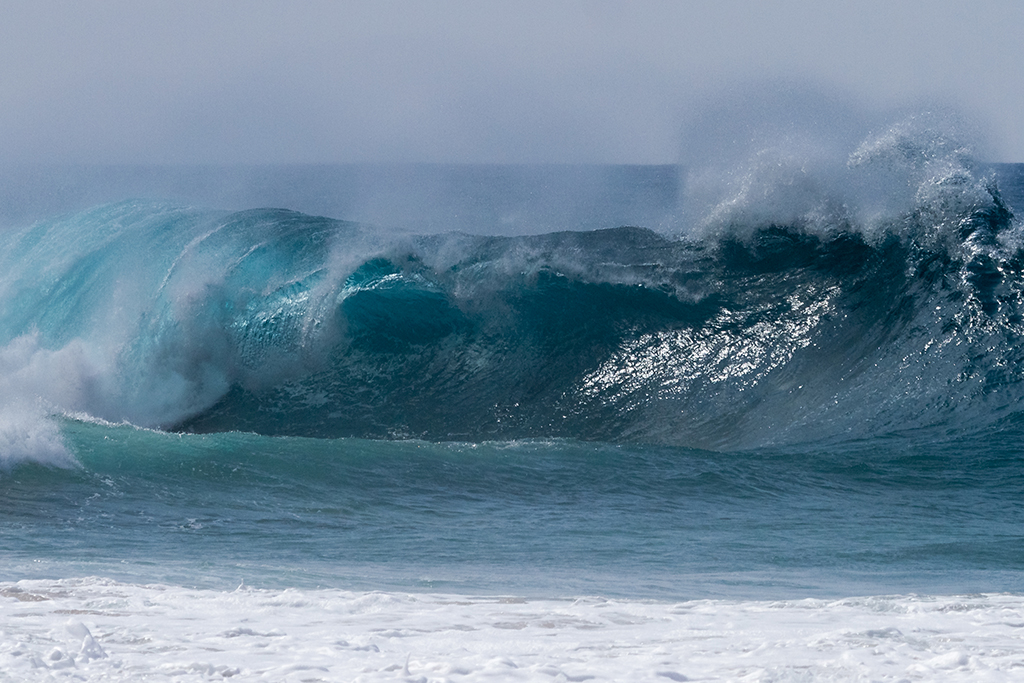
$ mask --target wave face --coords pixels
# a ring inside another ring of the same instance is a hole
[[[896,187],[868,213],[804,190],[783,212],[754,210],[753,194],[776,201],[750,183],[717,203],[700,230],[673,237],[634,227],[520,237],[449,235],[388,237],[361,225],[280,210],[212,212],[141,202],[112,204],[0,236],[0,390],[0,436],[13,444],[54,439],[31,415],[83,413],[103,420],[192,432],[249,431],[270,435],[388,437],[464,440],[558,437],[710,448],[739,448],[923,429],[962,433],[1017,421],[1023,396],[1024,254],[1014,217],[991,178],[978,173],[958,147],[894,131],[865,142],[849,159],[864,186]]]

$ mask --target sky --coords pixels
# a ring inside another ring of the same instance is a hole
[[[202,0],[98,1],[0,0],[0,162],[205,164],[394,162],[666,164],[679,162],[681,142],[694,137],[694,120],[708,127],[710,104],[734,97],[758,117],[757,99],[744,96],[786,83],[831,96],[869,113],[950,108],[961,112],[981,130],[987,160],[1024,162],[1024,4],[1018,0],[861,0],[855,3],[805,0],[685,2],[439,1]]]

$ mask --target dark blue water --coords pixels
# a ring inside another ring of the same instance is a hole
[[[1001,165],[912,178],[914,203],[869,226],[842,212],[822,229],[820,218],[721,224],[684,233],[616,227],[621,216],[660,213],[673,168],[573,170],[618,189],[596,205],[612,224],[573,223],[574,232],[410,235],[286,210],[217,211],[150,199],[115,202],[5,233],[0,265],[0,548],[5,579],[94,575],[205,586],[318,586],[549,595],[588,593],[640,597],[744,597],[1023,590],[1024,483],[1022,442],[1024,259],[1015,211],[1024,195],[1024,166]],[[495,219],[529,188],[550,187],[556,170],[444,169],[438,182],[481,183],[474,210]],[[484,201],[507,174],[524,175],[502,202]]]

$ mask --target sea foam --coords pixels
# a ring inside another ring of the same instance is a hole
[[[800,681],[919,680],[942,681],[1009,680],[1020,668],[1024,603],[1019,596],[993,594],[954,596],[882,596],[835,600],[642,602],[585,597],[559,600],[402,593],[238,589],[230,593],[164,586],[124,584],[98,579],[0,583],[0,667],[18,680],[153,681],[263,680],[444,681],[677,681],[702,680]]]

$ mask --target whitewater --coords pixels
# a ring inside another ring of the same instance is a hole
[[[982,164],[954,124],[921,114],[837,143],[790,135],[681,169],[674,167],[458,167],[285,169],[220,210],[213,193],[133,199],[115,168],[81,196],[104,199],[61,213],[10,200],[0,241],[0,678],[11,680],[1013,680],[1024,666],[1022,411],[1024,392],[1024,245],[1018,216],[1024,197],[1022,166]],[[236,184],[238,171],[206,169],[211,183]],[[29,195],[28,171],[8,197]]]

